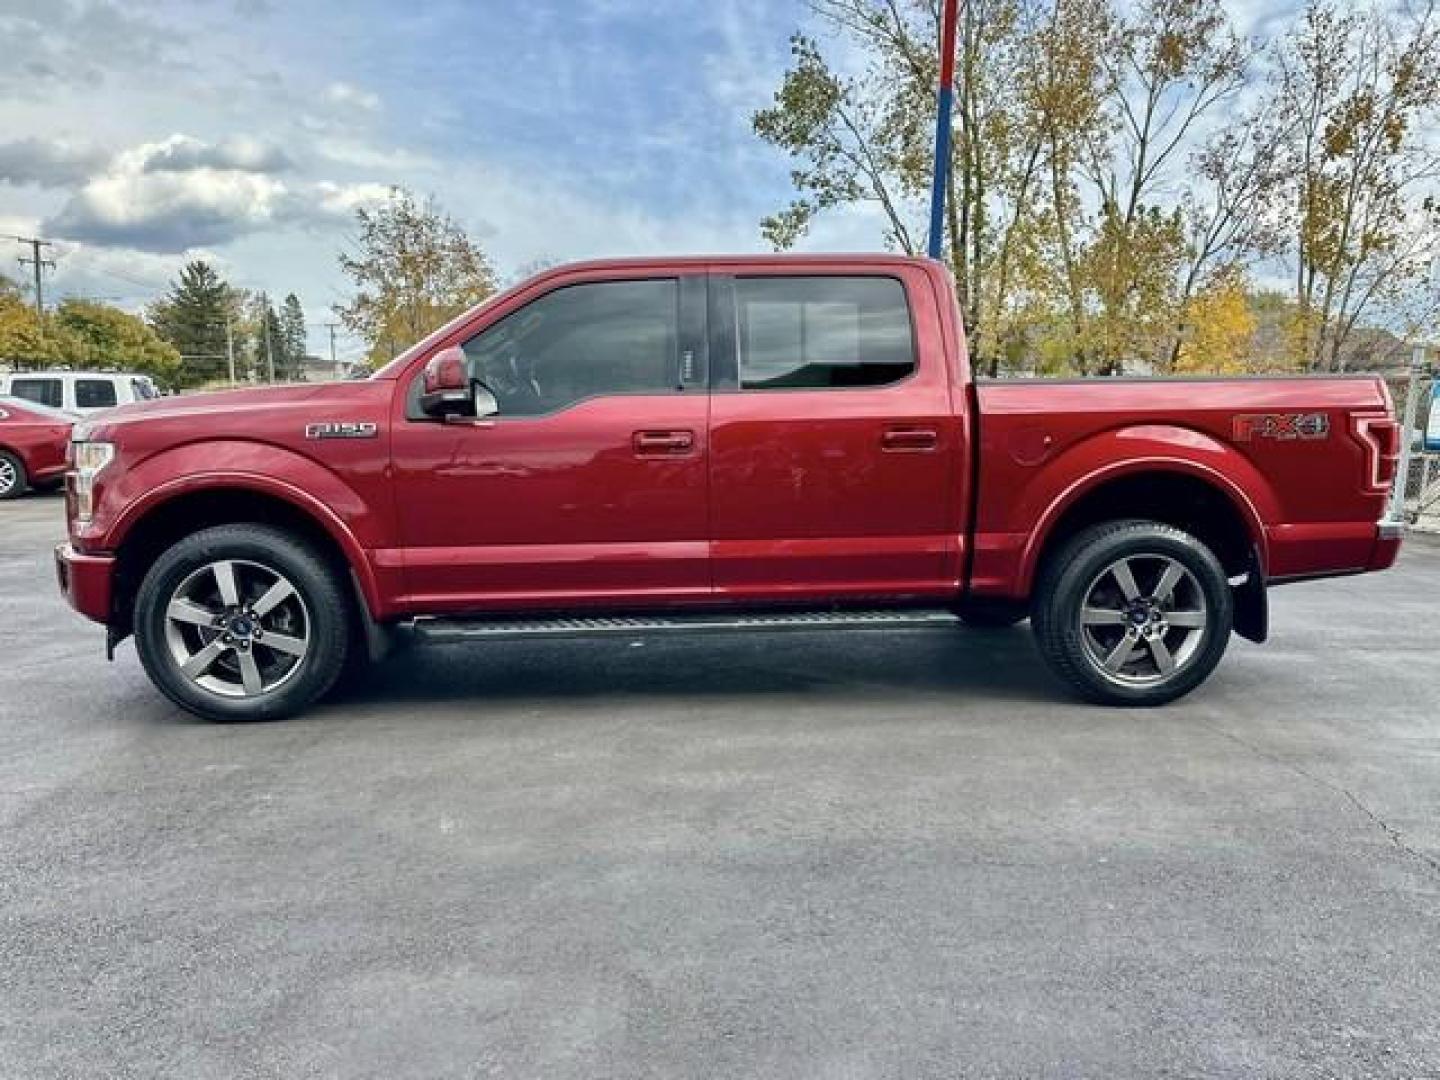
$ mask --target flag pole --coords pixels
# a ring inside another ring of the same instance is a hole
[[[944,0],[942,20],[940,68],[934,166],[928,254],[933,258],[939,258],[942,252],[945,198],[950,162],[950,135],[953,94],[954,64],[958,0]]]

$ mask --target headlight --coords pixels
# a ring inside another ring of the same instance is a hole
[[[92,519],[94,506],[94,483],[99,474],[114,459],[115,451],[113,444],[102,442],[79,441],[71,443],[70,452],[74,481],[75,513],[77,521],[85,523]]]

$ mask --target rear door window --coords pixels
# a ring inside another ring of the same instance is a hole
[[[114,380],[96,379],[78,379],[75,384],[76,406],[83,409],[113,407],[118,403]]]
[[[34,378],[16,377],[11,380],[10,392],[12,396],[56,408],[63,408],[63,393],[61,380],[57,378]]]
[[[887,277],[821,276],[799,277],[769,276],[734,280],[741,387],[746,390],[817,389],[882,386],[901,381],[916,370],[913,336],[904,287],[898,279]]]

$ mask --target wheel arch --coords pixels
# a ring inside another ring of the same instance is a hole
[[[380,606],[380,593],[373,569],[357,539],[332,511],[307,494],[273,478],[232,474],[197,483],[195,478],[153,492],[144,502],[133,507],[115,527],[116,578],[112,605],[114,625],[128,632],[140,582],[159,554],[177,540],[200,529],[223,524],[247,523],[268,524],[296,533],[309,541],[341,577],[343,588],[352,593],[365,614],[373,619]]]
[[[1046,508],[1024,553],[1021,569],[1023,588],[1028,594],[1044,561],[1080,530],[1103,521],[1136,518],[1155,520],[1189,531],[1213,550],[1231,576],[1254,571],[1263,579],[1268,554],[1263,519],[1253,500],[1237,483],[1210,466],[1179,457],[1153,458],[1131,459],[1072,481]]]

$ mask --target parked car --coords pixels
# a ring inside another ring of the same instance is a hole
[[[0,374],[0,393],[84,416],[122,405],[155,399],[161,395],[149,376],[131,373],[72,371],[42,371],[8,374]]]
[[[888,256],[606,260],[550,270],[450,322],[365,381],[245,390],[129,405],[75,429],[67,543],[56,551],[59,584],[77,610],[107,626],[110,649],[131,633],[153,683],[181,707],[220,720],[293,714],[327,691],[353,659],[379,655],[398,630],[428,641],[686,632],[1013,624],[1030,615],[1041,653],[1057,673],[1087,698],[1119,705],[1159,705],[1195,689],[1218,664],[1233,631],[1257,642],[1267,638],[1267,585],[1390,567],[1401,542],[1401,526],[1382,519],[1400,443],[1386,386],[1376,377],[976,382],[972,375],[950,277],[940,262]]]
[[[52,408],[8,396],[0,396],[0,500],[17,498],[31,488],[60,480],[66,469],[66,457],[74,416]]]

